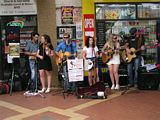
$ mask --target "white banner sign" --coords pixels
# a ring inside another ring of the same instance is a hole
[[[37,13],[37,4],[36,0],[0,0],[0,15],[36,15]]]
[[[69,81],[70,82],[84,81],[83,80],[84,75],[83,66],[83,59],[73,59],[71,60],[67,60],[68,73]]]

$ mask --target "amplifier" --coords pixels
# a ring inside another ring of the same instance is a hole
[[[127,68],[126,67],[122,68],[122,66],[119,70],[119,82],[120,86],[128,86],[128,77]]]
[[[160,73],[156,71],[154,72],[139,72],[138,75],[138,79],[137,84],[139,89],[142,90],[158,90],[159,89],[160,77]]]

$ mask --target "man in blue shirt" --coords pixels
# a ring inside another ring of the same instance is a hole
[[[77,56],[77,48],[76,43],[72,42],[71,38],[70,40],[70,35],[68,33],[64,33],[63,37],[63,41],[57,46],[55,51],[57,56],[58,56],[59,60],[58,60],[60,64],[58,65],[61,65],[63,68],[64,79],[63,83],[64,81],[63,85],[64,91],[69,91],[67,90],[75,91],[75,83],[71,82],[73,83],[69,82],[68,76],[67,65],[66,59],[75,59]]]
[[[28,57],[29,59],[29,63],[31,75],[32,89],[33,90],[37,89],[36,88],[36,81],[37,83],[36,79],[37,80],[36,78],[37,76],[36,57],[39,45],[38,47],[38,40],[39,34],[37,33],[32,33],[31,36],[31,40],[26,42],[25,53]]]

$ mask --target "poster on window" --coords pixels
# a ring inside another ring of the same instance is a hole
[[[9,43],[9,56],[11,56],[13,58],[19,58],[20,56],[20,43]]]
[[[112,20],[121,19],[136,19],[136,9],[135,5],[132,5],[124,7],[124,5],[121,5],[117,4],[117,5],[110,7],[106,8],[105,11],[105,19],[114,19]],[[119,7],[120,6],[122,7]]]
[[[73,22],[76,23],[81,21],[82,23],[81,19],[82,21],[82,8],[74,8],[73,11]]]
[[[73,8],[75,7],[71,6],[65,6],[61,7],[61,20],[62,24],[73,24]]]
[[[82,21],[78,22],[76,24],[76,38],[78,39],[82,39]]]
[[[63,38],[63,34],[66,33],[70,34],[71,39],[72,38],[76,38],[76,26],[58,26],[57,29],[57,39],[62,39]]]
[[[69,81],[69,82],[73,82],[82,81],[84,80],[84,76],[83,65],[83,59],[73,59],[71,60],[67,60],[68,73]]]

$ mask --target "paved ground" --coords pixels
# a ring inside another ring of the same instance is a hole
[[[53,93],[45,94],[45,98],[40,97],[42,96],[37,95],[37,96],[26,97],[22,94],[25,92],[14,92],[11,97],[9,94],[1,95],[0,96],[0,120],[56,120],[159,120],[160,118],[160,92],[159,90],[155,91],[141,91],[133,89],[129,89],[126,93],[122,95],[122,91],[109,91],[108,94],[109,94],[107,99],[77,99],[77,97],[73,95],[70,95],[64,99],[62,94],[54,94],[54,96]]]

